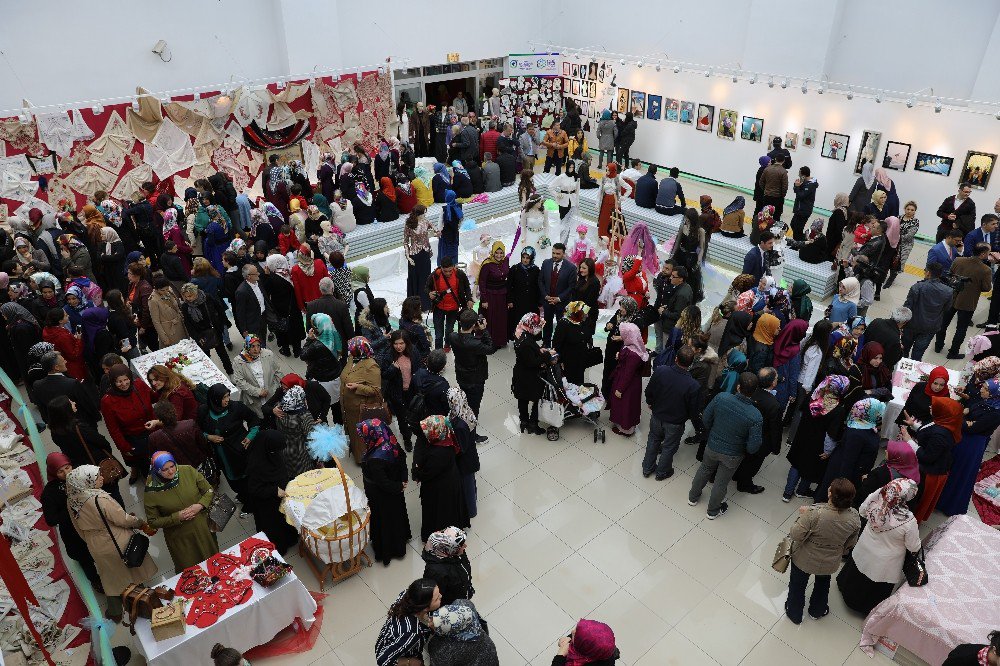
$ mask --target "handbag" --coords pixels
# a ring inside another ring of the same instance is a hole
[[[99,514],[120,557],[128,568],[136,568],[142,565],[147,554],[149,543],[148,537],[137,532],[133,532],[123,552],[119,546],[115,537],[99,505],[98,498],[95,497],[95,505]]]
[[[219,468],[213,456],[209,454],[203,462],[196,467],[197,471],[215,488],[219,486],[221,476]]]
[[[367,402],[373,398],[367,398],[360,404],[359,419],[359,423],[371,419],[378,419],[387,424],[392,424],[392,415],[382,394],[380,389],[373,387],[376,393],[377,402]]]
[[[588,347],[584,355],[584,367],[587,368],[593,367],[603,363],[603,352],[600,347]]]
[[[97,463],[86,441],[83,437],[78,425],[75,428],[77,435],[92,464],[96,465],[100,470],[100,475],[104,479],[105,485],[112,483],[116,483],[127,475],[125,468],[113,455],[110,455],[99,463]]]
[[[791,560],[792,548],[792,540],[790,536],[786,536],[778,545],[772,561],[772,568],[779,573],[785,573]]]
[[[640,368],[640,377],[650,377],[652,373],[652,356],[649,356],[642,364]]]
[[[210,531],[218,533],[222,532],[234,514],[236,509],[236,503],[228,494],[216,492],[208,509],[208,515],[207,520]]]
[[[132,583],[125,587],[121,595],[123,612],[128,614],[129,620],[127,624],[130,628],[131,633],[135,635],[135,623],[138,618],[152,619],[153,610],[164,607],[164,601],[171,601],[175,595],[175,591],[162,585],[152,589],[141,583]]]
[[[913,587],[920,587],[926,585],[929,579],[925,561],[923,546],[918,552],[907,551],[905,554],[902,569],[908,584]]]
[[[265,317],[268,328],[278,333],[284,333],[288,331],[289,327],[289,319],[286,317],[281,317],[274,313],[273,310],[268,309],[265,313]]]

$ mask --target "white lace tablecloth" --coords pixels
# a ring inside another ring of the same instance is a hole
[[[203,351],[192,339],[186,339],[176,344],[136,358],[131,361],[131,365],[136,377],[146,381],[147,373],[151,367],[158,364],[165,365],[171,359],[183,353],[192,361],[190,365],[179,366],[174,369],[196,384],[203,383],[210,387],[218,382],[224,385],[230,390],[232,400],[240,400],[240,392],[225,374]]]
[[[136,646],[150,666],[191,666],[210,662],[209,656],[214,643],[220,643],[244,652],[270,641],[281,631],[297,620],[301,621],[307,630],[312,626],[317,606],[309,592],[293,572],[289,573],[270,588],[264,588],[254,582],[252,597],[248,602],[230,609],[215,623],[203,629],[193,625],[185,625],[186,634],[157,642],[152,635],[149,619],[139,619],[136,624]],[[168,588],[175,589],[179,574],[163,582]],[[239,544],[222,552],[239,555]],[[265,533],[257,533],[254,538],[267,540]]]

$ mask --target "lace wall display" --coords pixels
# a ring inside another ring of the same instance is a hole
[[[195,181],[221,171],[231,176],[237,189],[256,195],[264,165],[263,150],[308,141],[302,149],[313,172],[321,154],[359,143],[372,154],[394,118],[391,79],[387,72],[374,71],[342,76],[317,78],[314,82],[288,82],[279,89],[276,83],[257,90],[247,87],[179,98],[165,103],[140,86],[135,89],[136,102],[34,115],[27,123],[17,118],[0,118],[0,203],[11,216],[25,217],[32,206],[50,210],[48,203],[66,198],[82,208],[98,189],[119,200],[134,197],[143,182],[174,179],[174,190],[180,192]],[[47,191],[39,188],[39,178],[44,175],[48,183]]]
[[[561,84],[557,84],[558,79],[539,77],[517,77],[500,80],[501,90],[501,123],[512,122],[515,117],[515,112],[518,106],[522,107],[527,118],[536,125],[543,126],[550,124],[554,110],[562,108],[562,95]]]

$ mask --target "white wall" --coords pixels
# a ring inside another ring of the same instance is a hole
[[[651,68],[617,67],[619,86],[684,100],[707,103],[716,107],[712,133],[674,122],[641,119],[631,157],[752,189],[759,157],[767,152],[765,145],[768,133],[783,136],[789,130],[800,134],[800,146],[792,155],[793,167],[789,180],[793,181],[799,166],[808,165],[820,184],[816,205],[831,209],[834,195],[841,191],[849,192],[857,177],[852,170],[859,151],[862,130],[882,131],[883,136],[876,160],[880,164],[888,140],[913,144],[905,172],[890,171],[902,203],[911,198],[918,202],[921,233],[933,236],[938,221],[934,214],[941,200],[957,191],[959,173],[968,149],[1000,154],[1000,122],[992,117],[954,111],[935,114],[931,108],[908,109],[902,104],[879,103],[858,97],[851,101],[840,95],[802,94],[797,86],[783,90],[777,85],[772,89],[760,82],[752,86],[745,82],[734,84],[728,79],[667,71],[656,72]],[[734,109],[740,114],[764,118],[763,142],[721,139],[715,132],[720,108]],[[912,164],[918,151],[956,158],[951,176],[946,177],[913,171]],[[824,130],[851,136],[845,162],[819,157]],[[994,176],[987,191],[973,191],[979,213],[991,212],[1000,191],[1000,176]],[[801,146],[801,137],[804,126],[818,130],[817,147],[811,150]],[[713,203],[724,207],[729,201]],[[685,193],[692,199],[697,193]]]

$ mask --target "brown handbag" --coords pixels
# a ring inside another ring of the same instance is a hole
[[[359,423],[371,419],[379,419],[387,424],[392,424],[392,415],[379,388],[372,387],[377,394],[373,397],[368,397],[364,398],[360,406],[359,415]]]
[[[100,473],[106,485],[110,483],[116,483],[127,475],[125,468],[113,455],[109,455],[108,457],[97,463],[77,424],[75,428],[77,435],[92,464],[96,465],[100,469]]]
[[[128,623],[131,633],[135,636],[135,622],[139,618],[151,619],[153,610],[165,606],[164,601],[170,601],[175,597],[175,592],[165,586],[159,586],[155,588],[150,588],[141,583],[134,583],[127,586],[123,591],[121,595],[123,610],[128,616]]]

